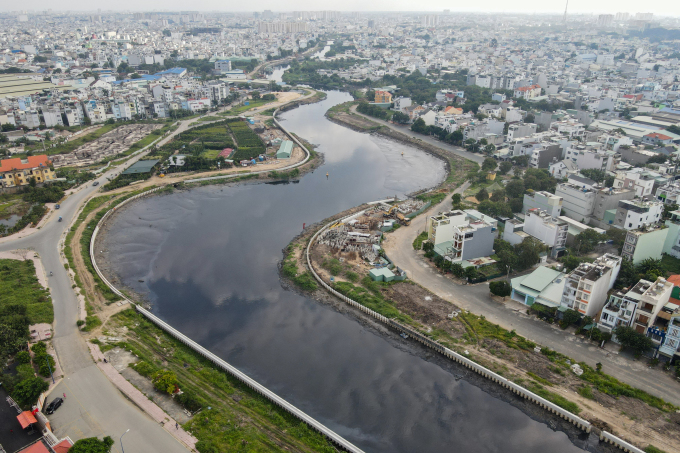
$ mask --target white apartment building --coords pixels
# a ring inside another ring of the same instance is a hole
[[[532,236],[541,241],[551,248],[551,254],[555,257],[559,255],[566,247],[568,232],[568,223],[551,216],[548,212],[537,209],[532,209],[527,212],[524,223],[524,232]]]
[[[562,209],[567,217],[571,218],[579,222],[587,223],[593,212],[596,198],[596,190],[583,185],[579,185],[568,182],[558,184],[556,187],[555,195],[563,199],[563,204]]]
[[[563,204],[563,198],[546,191],[537,191],[535,192],[531,192],[524,195],[522,213],[525,213],[532,209],[539,209],[548,213],[552,217],[560,217]]]
[[[46,127],[50,128],[56,126],[64,126],[61,111],[58,107],[51,107],[49,108],[43,108],[42,112]]]
[[[576,139],[585,136],[585,126],[579,122],[574,120],[564,120],[562,121],[558,121],[551,123],[550,128],[558,132],[559,134],[569,138],[570,139]]]
[[[495,226],[487,222],[460,210],[459,210],[428,217],[427,222],[428,239],[434,244],[434,252],[439,255],[455,263],[471,259],[490,256],[493,252],[493,244],[495,236]]]
[[[660,276],[655,282],[640,280],[635,286],[625,293],[618,291],[610,296],[609,301],[602,310],[598,326],[603,330],[610,332],[619,326],[633,327],[638,332],[649,336],[660,329],[654,328],[657,318],[668,304],[674,285]],[[662,319],[670,320],[671,316],[662,316]],[[677,352],[677,342],[673,352]],[[655,340],[660,344],[660,337]],[[661,321],[662,325],[668,323]]]
[[[394,104],[393,110],[397,111],[402,112],[404,108],[412,106],[412,102],[411,98],[405,97],[398,97],[393,100]]]
[[[578,145],[567,148],[565,155],[565,159],[569,159],[577,165],[580,170],[593,169],[604,171],[609,171],[613,170],[616,163],[614,153],[608,152],[603,152],[592,149],[587,149],[587,147],[583,145]]]
[[[655,195],[657,199],[666,204],[676,204],[680,205],[680,183],[676,182],[670,182],[663,186],[657,188]]]
[[[533,123],[529,123],[525,124],[521,123],[519,124],[513,124],[508,127],[507,140],[509,142],[513,140],[525,137],[531,136],[537,132],[538,125]]]
[[[582,263],[568,275],[561,301],[562,306],[573,309],[586,316],[594,317],[605,305],[608,291],[612,289],[619,272],[622,258],[611,254],[604,254],[592,263]]]
[[[615,226],[629,230],[634,230],[659,222],[662,218],[663,210],[663,203],[655,201],[649,202],[638,200],[619,200],[618,206],[614,222]]]
[[[112,104],[112,112],[114,116],[118,121],[118,119],[125,120],[129,120],[133,118],[133,113],[130,107],[129,103],[123,100],[115,100]]]
[[[626,189],[631,189],[635,191],[636,196],[641,198],[652,193],[653,186],[655,181],[653,177],[645,173],[642,173],[642,169],[638,168],[634,170],[626,172],[623,171],[617,172],[613,187],[617,189],[623,188]]]
[[[225,71],[231,71],[232,69],[231,61],[229,60],[218,60],[216,61],[215,62],[215,70],[222,72]]]

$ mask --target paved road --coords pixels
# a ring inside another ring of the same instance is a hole
[[[380,119],[365,115],[356,111],[356,104],[349,109],[355,114],[399,132],[408,136],[427,143],[460,156],[481,164],[484,160],[486,156],[470,152],[461,147],[450,145],[434,138],[434,137],[425,135],[411,131],[409,127],[394,124]]]
[[[53,342],[65,378],[53,390],[51,397],[67,395],[65,404],[53,415],[49,417],[56,436],[68,436],[75,440],[85,437],[108,435],[117,440],[126,430],[130,429],[124,440],[130,451],[147,452],[156,451],[186,453],[187,449],[155,422],[123,396],[96,366],[76,325],[79,310],[77,297],[71,286],[71,282],[61,260],[59,252],[59,242],[67,232],[68,228],[82,204],[102,185],[95,187],[89,182],[63,201],[60,210],[52,214],[40,229],[29,235],[24,232],[0,240],[0,251],[30,248],[38,253],[46,272],[51,271],[55,274],[47,279],[53,301],[55,316]],[[130,166],[153,149],[149,148],[129,159],[123,164],[100,175],[96,180],[101,184],[106,183],[108,178]],[[158,143],[160,147],[178,134],[187,130],[199,117],[181,121],[176,130]],[[119,442],[114,445],[114,451],[118,451]],[[63,218],[62,222],[57,221],[58,216]]]
[[[570,333],[526,315],[526,306],[510,301],[504,304],[493,301],[489,295],[488,284],[466,285],[459,285],[439,273],[434,266],[430,266],[411,246],[416,235],[426,229],[426,214],[414,218],[409,228],[402,228],[388,235],[383,245],[389,257],[401,268],[407,271],[408,277],[443,298],[478,315],[483,315],[490,321],[510,330],[515,330],[519,334],[543,346],[548,347],[594,367],[597,362],[601,362],[605,372],[630,385],[636,387],[676,405],[680,405],[680,384],[666,373],[656,369],[649,369],[642,361],[635,361],[614,352],[615,348],[604,350]],[[429,214],[445,211],[452,207],[449,199],[430,209]],[[467,187],[467,183],[455,191],[461,194]]]
[[[56,435],[60,437],[68,435],[75,440],[85,437],[109,435],[117,440],[129,427],[130,431],[124,440],[130,451],[147,452],[156,451],[186,453],[186,449],[161,427],[124,397],[97,368],[76,325],[78,317],[78,302],[67,273],[60,258],[58,247],[60,241],[81,205],[97,188],[90,183],[61,202],[61,209],[51,217],[40,230],[30,235],[0,243],[0,252],[23,248],[33,248],[39,255],[46,272],[52,271],[55,275],[47,279],[53,301],[55,316],[53,343],[66,378],[53,390],[53,396],[65,393],[67,397],[64,405],[50,418]],[[147,152],[143,152],[130,159],[121,166],[105,173],[96,179],[103,185],[109,177],[135,162]],[[183,121],[176,132],[163,141],[169,140],[172,136],[187,129],[189,123],[196,119]],[[63,222],[58,222],[56,214],[63,217]],[[117,441],[114,452],[120,447]]]

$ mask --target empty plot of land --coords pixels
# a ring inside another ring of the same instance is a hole
[[[53,155],[51,158],[55,167],[72,166],[83,166],[92,164],[106,157],[118,154],[126,151],[133,145],[161,126],[157,124],[132,124],[128,125],[124,125],[104,134],[95,140],[79,147],[70,153]]]

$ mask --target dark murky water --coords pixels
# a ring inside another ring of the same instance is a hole
[[[361,203],[432,186],[446,176],[441,162],[420,151],[343,128],[326,120],[322,115],[332,105],[350,99],[345,93],[330,93],[327,101],[298,108],[283,115],[285,126],[316,145],[325,156],[325,165],[295,184],[279,185],[258,184],[234,187],[212,186],[138,201],[116,216],[105,245],[109,258],[126,285],[149,297],[158,316],[368,452],[579,452],[564,433],[554,431],[511,406],[429,362],[397,348],[386,339],[344,315],[281,287],[277,270],[282,248],[301,230],[303,223],[312,223]]]

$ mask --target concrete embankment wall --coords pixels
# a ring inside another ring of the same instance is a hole
[[[312,428],[324,435],[336,445],[346,451],[354,453],[363,453],[363,451],[339,435],[294,406],[229,364],[178,331],[171,326],[140,306],[136,305],[136,310],[167,333],[175,338],[243,383],[253,390],[278,406],[307,424]]]
[[[337,446],[346,451],[353,453],[364,453],[361,449],[345,439],[296,407],[252,379],[181,333],[140,306],[134,303],[136,310],[163,330],[213,363],[258,393],[325,436]],[[157,191],[162,188],[155,188],[137,195],[126,200],[105,214],[97,225],[93,233],[90,244],[90,255],[95,272],[111,290],[128,303],[133,303],[125,295],[109,282],[96,264],[94,244],[101,225],[109,218],[112,213],[127,203]]]
[[[446,357],[487,378],[518,395],[538,405],[548,411],[570,422],[584,431],[589,433],[592,428],[591,423],[564,409],[488,369],[430,339],[424,335],[407,326],[403,325],[376,312],[343,295],[328,285],[315,271],[310,258],[310,250],[319,234],[338,221],[336,220],[326,225],[315,233],[307,245],[306,258],[309,269],[317,281],[328,291],[351,306],[400,332],[407,334],[424,345],[435,350]],[[633,453],[644,453],[643,451],[610,433],[602,431],[600,435],[600,440],[616,446],[626,452]],[[344,221],[362,214],[365,210],[346,217],[339,221]]]

